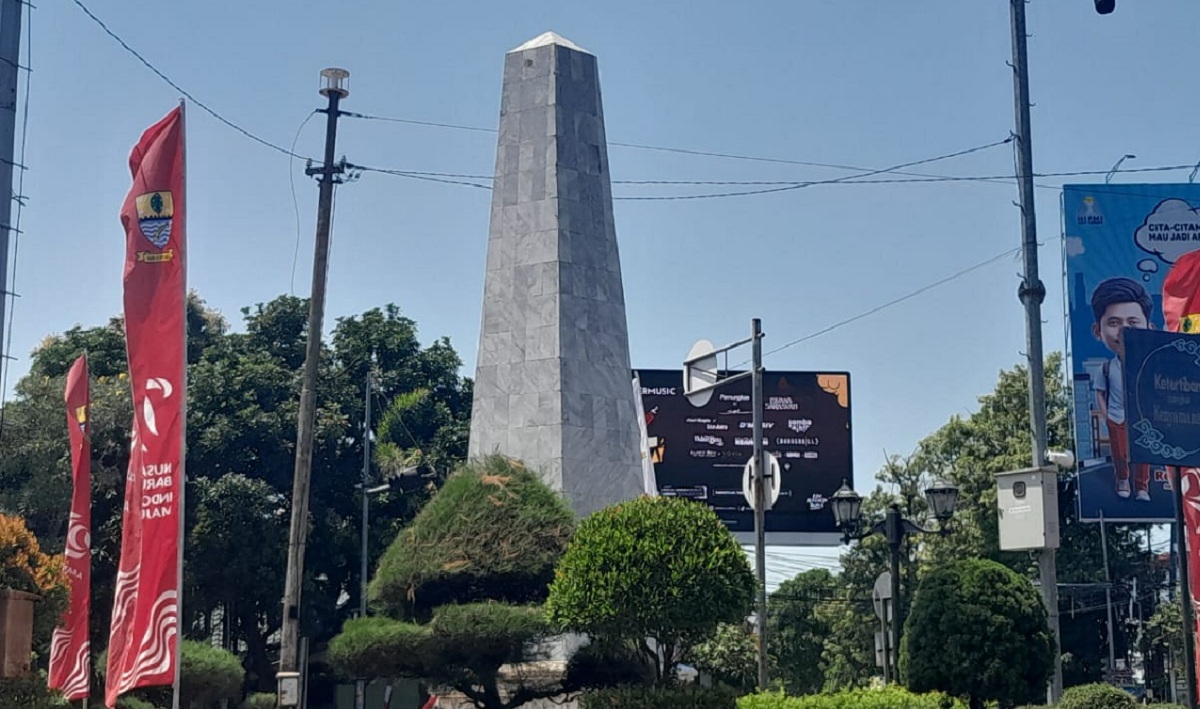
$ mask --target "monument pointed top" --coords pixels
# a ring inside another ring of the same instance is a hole
[[[557,45],[565,47],[581,52],[591,54],[591,53],[567,39],[552,31],[548,31],[536,37],[513,49],[508,53],[513,53],[544,46],[553,45]]]

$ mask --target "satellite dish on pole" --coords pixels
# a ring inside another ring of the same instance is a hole
[[[765,454],[769,461],[769,476],[766,480],[766,510],[770,510],[778,500],[780,495],[781,468],[778,458],[774,455],[768,452]],[[754,457],[744,465],[743,478],[743,494],[751,508],[755,507],[755,491],[754,484],[756,467]]]
[[[710,386],[716,383],[718,372],[718,363],[713,344],[707,340],[699,340],[690,348],[683,367],[683,382],[684,392],[689,402],[696,407],[703,407],[711,398],[713,390]]]

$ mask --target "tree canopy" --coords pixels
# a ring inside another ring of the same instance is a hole
[[[670,678],[684,650],[710,636],[720,623],[740,623],[748,615],[756,584],[744,551],[713,511],[706,506],[680,498],[647,496],[612,505],[584,518],[560,563],[546,604],[551,619],[563,629],[602,638],[619,638],[642,644],[647,657],[655,661],[659,682]],[[652,638],[658,650],[644,643]]]
[[[970,699],[971,709],[982,709],[986,702],[995,701],[1007,708],[1034,701],[1043,694],[1053,668],[1054,640],[1039,596],[1028,580],[999,563],[981,559],[968,559],[926,569],[916,593],[900,647],[900,669],[909,688],[918,692],[936,690]]]
[[[243,647],[251,684],[271,691],[275,686],[271,636],[279,630],[284,551],[290,508],[300,377],[304,356],[308,305],[306,299],[284,296],[242,310],[240,332],[193,293],[188,299],[187,543],[182,631],[189,637],[218,637],[225,648]],[[303,594],[303,631],[320,649],[358,605],[360,515],[365,406],[362,396],[368,372],[374,371],[372,427],[377,438],[400,450],[405,457],[435,469],[434,487],[465,454],[472,385],[460,375],[461,361],[445,338],[422,347],[415,323],[391,305],[337,320],[321,352],[316,418],[310,531]],[[93,541],[92,638],[106,639],[120,538],[121,516],[132,417],[122,319],[116,317],[100,327],[78,327],[46,338],[33,353],[29,374],[16,383],[16,397],[6,404],[0,434],[0,510],[20,513],[48,549],[63,547],[71,488],[69,454],[62,401],[64,377],[72,361],[85,350],[90,357],[91,397]],[[369,555],[372,563],[430,493],[427,489],[383,495],[372,498]],[[416,397],[421,407],[392,406]],[[323,688],[314,685],[312,698],[319,698]],[[257,544],[236,543],[252,535]]]

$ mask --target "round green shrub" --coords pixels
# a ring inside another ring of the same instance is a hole
[[[241,705],[241,709],[276,709],[277,700],[275,694],[271,693],[255,693],[247,697]]]
[[[1059,704],[1059,709],[1136,709],[1137,704],[1131,695],[1114,686],[1104,683],[1093,683],[1068,688],[1063,694]]]

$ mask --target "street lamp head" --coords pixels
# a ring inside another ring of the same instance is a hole
[[[862,497],[848,486],[848,482],[844,480],[840,489],[831,496],[831,506],[837,526],[843,533],[847,541],[852,533],[856,532],[861,522]]]
[[[338,68],[327,68],[320,71],[321,82],[319,93],[326,97],[336,93],[341,98],[345,98],[349,95],[348,83],[349,71]]]
[[[955,514],[959,489],[949,482],[939,478],[932,486],[924,491],[929,505],[939,523],[944,524]]]

